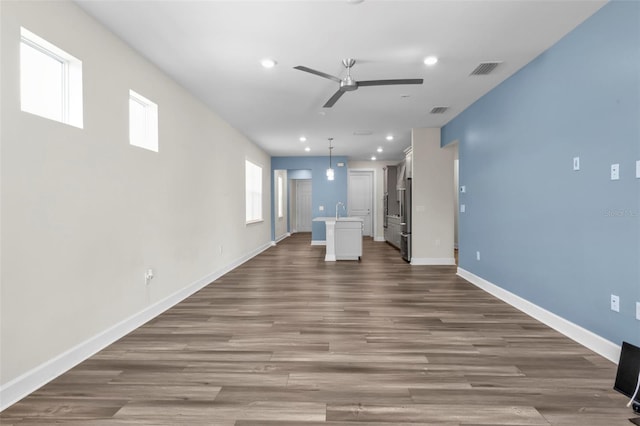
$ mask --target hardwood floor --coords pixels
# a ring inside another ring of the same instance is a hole
[[[400,259],[398,251],[386,244],[365,240],[362,262],[323,262],[324,247],[310,246],[310,234],[295,234],[207,287],[0,414],[1,425],[222,425],[226,426],[351,425],[626,425],[633,412],[625,407],[626,398],[612,390],[615,365],[480,290],[455,275],[455,267],[410,266]]]

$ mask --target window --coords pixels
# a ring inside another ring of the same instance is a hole
[[[262,221],[262,168],[259,166],[247,160],[246,161],[246,222],[248,223]]]
[[[156,152],[158,152],[158,105],[130,89],[129,96],[129,138],[130,144],[136,146]]]
[[[278,191],[278,201],[277,199],[278,207],[278,218],[283,218],[284,212],[284,203],[283,190],[284,192],[283,183],[283,177],[278,175],[277,179]]]
[[[82,62],[69,54],[26,29],[21,26],[20,61],[20,90],[21,110],[36,115],[83,129],[82,80]]]

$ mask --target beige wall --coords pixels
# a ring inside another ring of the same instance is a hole
[[[454,264],[454,208],[455,202],[454,195],[454,164],[455,154],[454,150],[440,147],[440,128],[412,129],[413,162],[412,197],[412,264]]]
[[[1,1],[1,156],[1,360],[0,383],[4,385],[77,345],[269,243],[270,239],[270,157],[219,117],[70,2]],[[21,25],[83,61],[84,101],[84,129],[78,129],[19,111],[19,42]],[[128,145],[128,92],[130,88],[159,104],[159,154]],[[246,158],[263,165],[264,222],[245,226],[244,163]],[[144,282],[144,270],[153,267],[156,276],[148,287]]]

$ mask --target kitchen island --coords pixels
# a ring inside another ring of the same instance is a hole
[[[325,261],[348,260],[359,260],[362,255],[362,238],[363,224],[364,220],[360,217],[318,217],[313,219],[314,222],[325,222],[326,228],[326,248]]]

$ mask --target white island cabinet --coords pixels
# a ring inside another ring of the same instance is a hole
[[[319,217],[312,220],[325,222],[326,226],[326,248],[325,261],[348,260],[359,260],[362,255],[362,245],[363,219],[359,217],[341,217],[337,219],[334,217]]]

